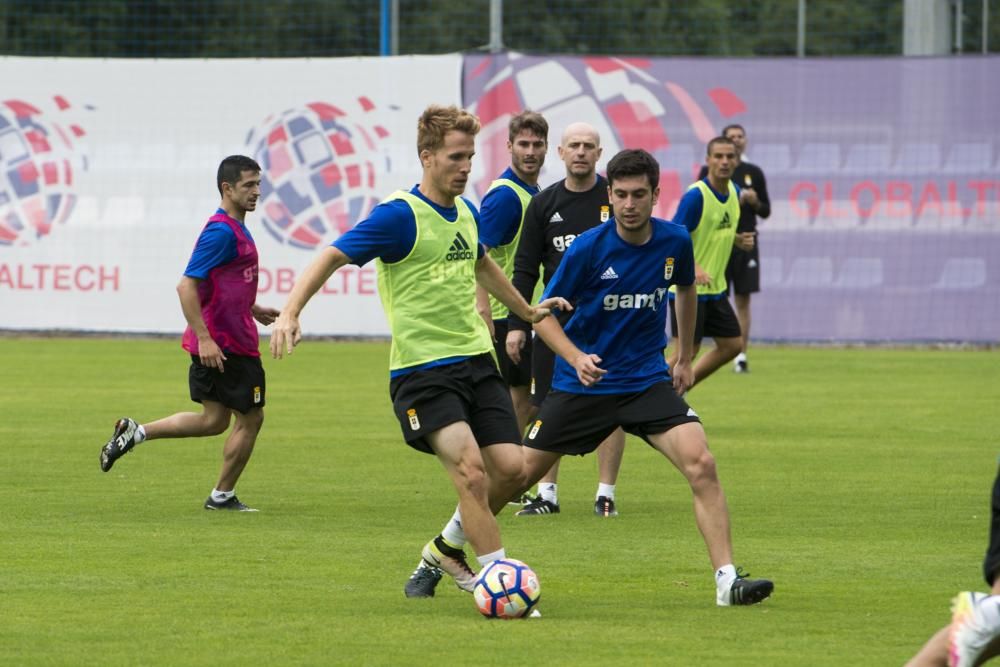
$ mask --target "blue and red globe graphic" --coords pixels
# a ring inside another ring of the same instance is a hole
[[[369,214],[387,193],[380,192],[379,181],[389,169],[388,160],[381,144],[389,132],[376,122],[375,106],[367,97],[361,97],[348,107],[322,102],[313,102],[268,118],[248,134],[247,141],[251,154],[262,166],[261,198],[257,209],[268,232],[281,243],[304,249],[311,249],[328,244]]]
[[[27,101],[10,99],[0,102],[0,246],[29,246],[49,234],[55,226],[66,222],[78,200],[73,190],[78,173],[87,169],[86,158],[79,149],[78,140],[86,134],[80,126],[63,120],[59,115],[72,107],[63,96],[54,96],[53,112],[48,114]]]
[[[704,162],[705,145],[735,116],[747,111],[744,102],[731,90],[716,87],[703,91],[671,81],[654,71],[654,61],[608,57],[578,58],[547,58],[510,53],[498,56],[473,56],[466,59],[464,88],[465,104],[480,117],[483,128],[477,141],[479,152],[474,177],[474,194],[481,198],[493,178],[510,163],[506,147],[509,118],[527,108],[542,113],[550,125],[549,146],[558,146],[563,129],[573,122],[586,121],[598,130],[604,151],[601,161],[605,162],[622,148],[643,148],[655,156],[661,165],[660,197],[655,216],[670,217],[685,188],[696,179],[698,169]],[[550,154],[539,181],[544,184],[564,178],[564,166]]]

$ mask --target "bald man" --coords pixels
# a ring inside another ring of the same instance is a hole
[[[563,132],[558,150],[559,157],[565,164],[566,178],[543,190],[532,199],[525,213],[522,232],[514,262],[513,284],[529,302],[539,278],[539,266],[543,267],[542,280],[546,285],[554,274],[566,250],[578,235],[611,219],[607,181],[597,173],[596,166],[601,154],[600,138],[597,131],[588,123],[579,122],[569,125]],[[512,314],[508,320],[506,350],[511,359],[518,363],[523,350],[531,343],[532,368],[531,406],[527,417],[530,425],[549,390],[555,361],[554,353],[539,339],[530,340],[531,325]],[[597,516],[616,517],[615,486],[624,448],[624,433],[619,429],[599,446],[599,482],[594,509]],[[560,509],[557,490],[558,461],[538,483],[539,495],[518,512],[517,516],[536,516],[558,513]],[[568,320],[569,312],[560,315],[563,325]]]

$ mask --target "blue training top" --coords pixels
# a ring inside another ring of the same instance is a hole
[[[207,279],[211,271],[218,266],[231,262],[237,257],[237,242],[235,234],[229,226],[222,222],[211,222],[204,227],[197,240],[193,251],[183,275],[202,280]],[[253,243],[253,239],[245,224],[241,222],[242,228],[248,239]],[[228,215],[223,208],[219,208],[215,214]]]
[[[479,231],[481,243],[487,247],[494,248],[511,243],[518,232],[522,219],[522,203],[519,196],[509,187],[497,187],[487,193],[481,203]],[[512,168],[508,167],[498,178],[512,181],[533,195],[541,191],[537,184],[532,187],[516,176]]]
[[[579,235],[567,250],[557,271],[545,289],[544,298],[561,295],[575,305],[565,331],[570,340],[584,352],[598,355],[602,360],[598,365],[608,372],[597,384],[587,388],[579,382],[575,369],[561,357],[557,357],[552,383],[554,389],[571,393],[618,394],[639,392],[658,382],[671,379],[663,354],[666,345],[667,291],[671,284],[686,286],[694,284],[694,257],[690,235],[683,226],[652,217],[652,237],[641,246],[629,244],[619,237],[614,219]]]
[[[408,203],[400,199],[382,203],[375,207],[367,219],[363,220],[331,243],[349,257],[354,264],[361,266],[378,257],[387,263],[397,262],[405,258],[412,250],[416,239],[416,223],[413,212]],[[458,207],[443,207],[431,201],[419,191],[419,187],[415,185],[409,192],[423,200],[448,221],[453,222],[458,218]],[[479,212],[466,198],[465,202],[479,225]],[[477,254],[477,259],[482,257],[484,251],[480,245]]]

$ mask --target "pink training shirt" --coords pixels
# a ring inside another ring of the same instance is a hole
[[[234,233],[237,241],[237,257],[231,261],[213,268],[206,279],[200,282],[198,288],[202,316],[212,338],[224,352],[251,357],[259,357],[259,338],[251,310],[256,299],[259,269],[258,254],[254,243],[238,221],[225,214],[217,213],[211,217],[206,225],[215,222],[225,223]],[[198,338],[190,326],[185,329],[181,346],[193,355],[199,355]]]

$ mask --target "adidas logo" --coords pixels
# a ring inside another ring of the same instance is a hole
[[[563,222],[563,219],[557,210],[551,217],[550,216],[549,223]]]
[[[756,268],[757,264],[756,260],[752,259],[750,259],[747,265],[747,268]]]
[[[460,233],[456,233],[456,237],[450,247],[445,259],[448,261],[456,261],[474,259],[474,254],[464,237]]]
[[[614,271],[613,267],[609,266],[601,275],[601,280],[614,280],[619,278],[619,275]]]

